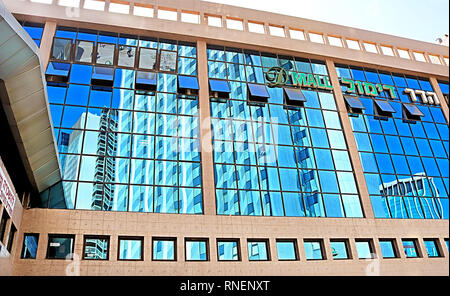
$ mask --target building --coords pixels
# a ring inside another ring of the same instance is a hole
[[[2,142],[1,148],[0,275],[449,275],[449,168],[448,46],[428,43],[310,20],[194,0],[65,1],[55,0],[0,0],[0,82]]]

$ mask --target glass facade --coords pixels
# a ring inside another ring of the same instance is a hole
[[[47,88],[51,113],[59,150],[63,182],[41,194],[42,207],[112,211],[199,214],[203,213],[199,136],[198,98],[195,94],[197,68],[196,49],[195,45],[175,41],[65,28],[58,28],[54,40],[52,56],[47,72]],[[191,82],[191,86],[178,87],[182,80]]]
[[[380,247],[383,259],[384,258],[397,258],[398,256],[394,245],[394,241],[392,240],[380,240]]]
[[[211,97],[212,134],[213,140],[217,211],[219,215],[289,216],[326,217],[363,217],[362,211],[347,148],[333,94],[327,90],[319,91],[314,87],[302,90],[306,100],[303,106],[294,106],[285,102],[283,88],[266,88],[266,72],[272,67],[281,67],[289,73],[305,74],[319,81],[329,81],[327,69],[323,62],[247,51],[209,46],[207,51],[209,78],[226,82],[230,91],[228,100],[217,100]],[[263,99],[268,93],[268,103],[262,104],[253,102],[250,96],[258,96]],[[289,76],[286,83],[291,86],[295,83]]]
[[[419,93],[430,92],[434,91],[429,81],[423,78],[354,67],[340,65],[336,66],[338,77],[375,85],[385,85],[392,88],[393,94],[386,91],[376,92],[376,97],[362,96],[358,97],[365,107],[361,114],[350,114],[351,121],[369,192],[375,217],[380,218],[441,219],[449,219],[449,203],[448,199],[449,189],[449,131],[447,122],[439,106],[432,104],[425,104],[419,99],[414,102],[407,93],[409,88]],[[392,107],[392,111],[381,110],[380,106]],[[348,92],[348,86],[342,85],[343,92]],[[411,110],[415,110],[415,118],[411,118]]]
[[[35,43],[36,43],[37,47],[40,47],[40,45],[43,33],[44,28],[44,24],[33,23],[27,22],[21,22],[22,27],[24,28],[27,33],[28,33]]]

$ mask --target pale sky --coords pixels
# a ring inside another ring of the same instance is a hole
[[[409,38],[434,43],[437,38],[449,33],[449,0],[202,0],[205,1],[219,3],[267,11],[326,22]]]

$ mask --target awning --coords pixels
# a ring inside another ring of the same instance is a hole
[[[8,121],[31,184],[39,193],[62,179],[58,154],[48,102],[45,79],[39,51],[35,43],[22,27],[0,1],[0,78],[2,86],[0,90],[1,94],[1,102],[7,115]]]

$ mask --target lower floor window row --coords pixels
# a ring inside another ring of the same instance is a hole
[[[399,258],[402,250],[405,258],[416,258],[425,257],[424,253],[429,258],[444,256],[443,247],[438,238],[423,238],[423,243],[419,244],[419,240],[414,238],[403,238],[398,245],[397,239],[380,238],[378,241],[381,254],[377,255],[373,239],[355,239],[351,244],[349,239],[330,239],[325,246],[324,239],[303,239],[303,255],[300,256],[297,238],[275,239],[276,254],[278,261],[299,261],[302,256],[306,260],[325,260],[330,259],[337,260],[354,259]],[[49,234],[47,244],[46,259],[63,259],[70,260],[74,258],[75,235],[65,234]],[[110,236],[96,235],[84,235],[81,260],[110,260]],[[138,236],[118,236],[117,261],[144,261],[144,237]],[[151,237],[151,261],[177,261],[179,256],[177,252],[177,237]],[[184,238],[184,255],[185,261],[210,261],[210,247],[208,238]],[[236,238],[216,239],[217,261],[242,261],[241,239]],[[269,239],[258,239],[247,239],[248,261],[272,261]],[[39,241],[39,234],[28,233],[24,235],[21,259],[36,259]],[[449,245],[448,238],[443,240],[448,251]],[[329,253],[325,249],[329,247]]]

